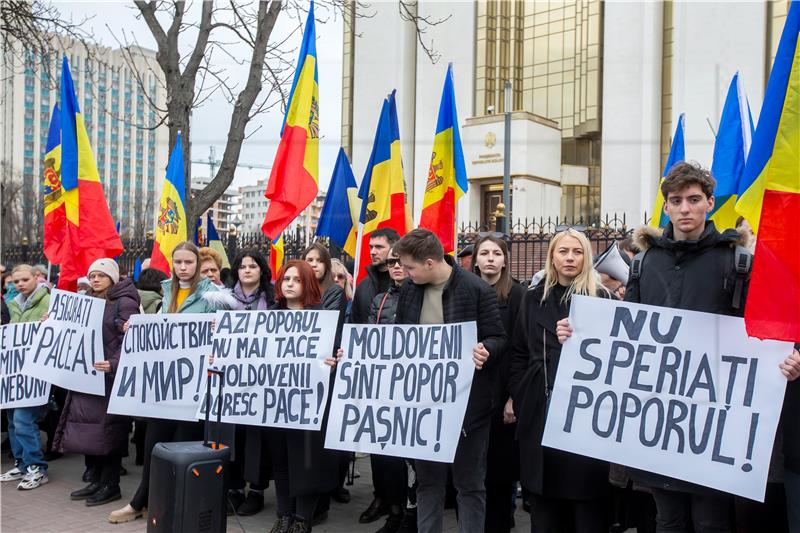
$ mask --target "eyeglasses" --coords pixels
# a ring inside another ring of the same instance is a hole
[[[568,229],[572,229],[579,232],[584,232],[587,230],[587,226],[579,224],[560,224],[555,227],[555,232],[557,233],[568,230]]]
[[[402,267],[402,265],[399,258],[387,258],[386,263],[387,267],[392,268],[396,266]]]

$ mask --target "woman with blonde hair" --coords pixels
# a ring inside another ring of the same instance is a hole
[[[573,530],[577,533],[607,532],[604,499],[608,492],[608,463],[594,459],[541,446],[550,396],[562,351],[557,335],[557,322],[568,316],[573,294],[609,298],[609,293],[600,283],[598,274],[593,270],[592,247],[586,235],[571,228],[554,235],[548,248],[544,279],[527,291],[522,302],[510,350],[511,364],[509,384],[515,414],[518,420],[518,436],[520,448],[520,477],[523,486],[531,492],[531,533],[544,533]]]

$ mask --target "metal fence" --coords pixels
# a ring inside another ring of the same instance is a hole
[[[585,232],[591,243],[595,254],[602,252],[615,241],[629,237],[634,227],[628,227],[624,217],[615,217],[586,221],[578,219],[568,221],[555,219],[519,220],[511,225],[507,238],[510,250],[512,275],[519,280],[529,280],[533,274],[543,268],[549,244],[554,234],[566,227],[572,227]],[[245,234],[230,233],[222,237],[226,253],[231,260],[242,249],[254,248],[268,256],[270,248],[270,241],[261,233]],[[47,264],[41,243],[31,244],[24,242],[17,245],[4,247],[2,251],[2,262],[7,266],[23,263],[38,264]],[[143,260],[152,254],[153,238],[149,235],[145,238],[123,240],[125,250],[117,259],[121,269],[130,273],[133,269],[137,258]],[[298,228],[295,232],[284,233],[284,254],[286,259],[298,258],[309,243],[313,240],[313,236],[307,236],[303,228]],[[500,223],[491,225],[463,224],[459,227],[458,244],[459,250],[473,243],[486,232],[495,232]],[[323,238],[322,242],[329,248],[333,257],[341,258],[346,264],[353,261],[338,246]],[[56,275],[58,269],[54,265],[52,278]]]

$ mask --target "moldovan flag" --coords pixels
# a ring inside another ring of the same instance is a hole
[[[395,229],[402,237],[411,226],[410,218],[405,199],[405,187],[400,149],[400,142],[395,95],[395,90],[384,100],[371,155],[358,194],[362,202],[361,207],[360,222],[363,226],[357,283],[367,275],[366,268],[370,263],[369,244],[370,235],[374,230],[387,227]]]
[[[356,258],[357,228],[360,209],[359,208],[358,189],[350,163],[343,149],[340,148],[327,194],[318,222],[316,232],[316,236],[327,236],[350,256]]]
[[[262,227],[263,233],[273,240],[313,201],[318,192],[319,116],[319,95],[313,1],[309,11],[299,57],[299,61],[290,94],[280,142],[264,196],[270,200]]]
[[[52,264],[61,264],[66,228],[66,215],[60,174],[61,168],[61,136],[60,113],[58,106],[54,105],[51,117],[46,147],[43,192],[44,214],[44,254]]]
[[[168,163],[166,176],[160,201],[154,244],[151,257],[151,267],[170,275],[172,264],[172,254],[175,247],[181,242],[187,239],[188,229],[185,210],[185,190],[184,163],[180,131],[176,138],[175,144]]]
[[[212,219],[210,212],[207,212],[207,246],[218,252],[222,258],[222,268],[230,268],[230,264],[225,249],[218,233]]]
[[[669,221],[669,217],[665,214],[663,209],[665,200],[662,194],[660,187],[672,166],[677,163],[685,160],[684,129],[684,113],[679,116],[678,122],[667,161],[658,187],[650,222],[650,226],[657,228],[665,228]]]
[[[280,269],[284,261],[284,243],[283,232],[276,239],[271,242],[269,256],[269,265],[272,275],[272,281],[276,283],[278,282],[277,277]]]
[[[748,220],[758,236],[749,291],[745,311],[746,332],[751,336],[795,342],[800,341],[800,234],[797,230],[797,222],[800,211],[800,98],[800,48],[797,43],[800,32],[800,3],[792,1],[768,83],[757,127],[738,194],[737,211]]]
[[[447,71],[440,105],[436,132],[419,226],[428,229],[435,233],[442,243],[445,253],[454,254],[455,247],[456,203],[467,191],[468,184],[465,164],[458,124],[453,79],[452,64]]]
[[[78,278],[85,276],[90,265],[97,259],[115,257],[121,254],[124,249],[107,204],[83,119],[76,96],[67,58],[64,56],[62,69],[60,118],[61,124],[61,178],[66,216],[66,229],[58,288],[76,291]]]
[[[719,230],[734,228],[739,215],[735,210],[738,186],[743,174],[753,134],[753,129],[748,106],[741,84],[738,71],[731,82],[723,109],[715,142],[711,171],[717,183],[714,193],[715,201],[714,210],[709,216]]]

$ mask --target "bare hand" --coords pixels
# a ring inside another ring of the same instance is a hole
[[[568,338],[572,335],[573,331],[569,323],[569,318],[565,318],[557,322],[556,333],[560,344],[564,344]]]
[[[43,322],[47,320],[49,316],[48,313],[44,313],[41,319],[41,322]]]
[[[103,372],[110,372],[111,370],[111,365],[110,361],[105,360],[103,361],[99,361],[94,363],[93,366],[96,370]]]
[[[800,353],[796,348],[779,366],[782,372],[788,381],[793,381],[799,377],[800,377]]]
[[[213,354],[208,356],[208,364],[209,366],[213,366],[214,362],[215,359]]]
[[[335,357],[329,357],[324,360],[325,364],[329,366],[333,369],[337,364],[343,357],[343,352],[342,348],[338,348],[337,352]]]
[[[504,424],[511,424],[516,422],[517,420],[513,410],[513,402],[512,398],[509,398],[504,407],[503,412],[503,420]]]
[[[475,366],[478,370],[482,369],[485,363],[489,357],[489,352],[482,343],[478,343],[473,349],[473,359]]]
[[[123,325],[122,329],[123,333],[126,333],[128,330],[130,325],[128,320]]]

